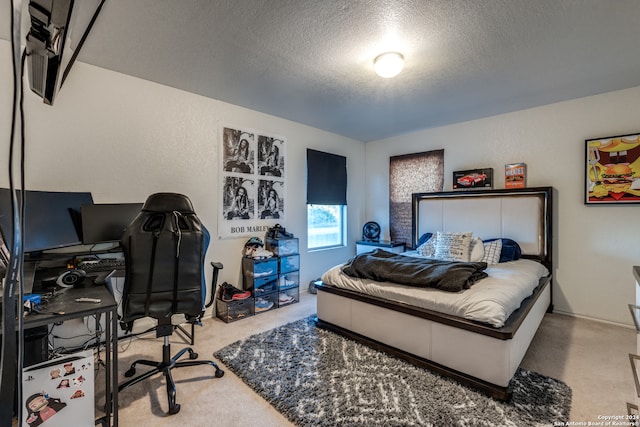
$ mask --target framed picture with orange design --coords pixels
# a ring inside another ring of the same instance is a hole
[[[585,140],[585,191],[584,202],[588,205],[613,204],[621,205],[628,204],[640,204],[640,133]]]
[[[505,188],[509,189],[512,188],[525,188],[526,184],[526,163],[512,163],[505,165]]]

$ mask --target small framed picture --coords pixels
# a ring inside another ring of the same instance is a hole
[[[522,162],[518,163],[505,164],[505,188],[509,189],[512,188],[525,188],[526,184],[526,164]]]
[[[619,205],[640,204],[640,133],[585,140],[585,181],[584,202],[588,205],[614,204]]]
[[[493,188],[493,168],[486,168],[482,169],[477,169],[461,171],[453,171],[453,190],[468,190],[491,189]]]

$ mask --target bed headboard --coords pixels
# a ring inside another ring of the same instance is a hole
[[[518,242],[524,255],[541,260],[547,267],[551,269],[552,251],[552,187],[468,191],[460,192],[416,193],[412,194],[412,210],[413,214],[412,233],[413,240],[412,247],[416,248],[419,237],[426,232],[447,231],[473,232],[474,237],[485,239],[494,238],[509,238]]]

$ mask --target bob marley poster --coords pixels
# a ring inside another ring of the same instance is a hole
[[[586,190],[585,204],[623,204],[640,203],[640,134],[634,134],[596,139],[586,140]]]
[[[219,205],[219,238],[232,238],[259,235],[265,233],[267,229],[284,220],[285,196],[285,142],[283,137],[270,136],[251,129],[221,126],[221,163],[220,171],[221,199]]]

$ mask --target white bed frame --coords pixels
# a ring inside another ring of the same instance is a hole
[[[513,313],[501,329],[457,317],[386,300],[335,287],[328,283],[318,284],[317,312],[319,325],[396,355],[472,386],[500,400],[508,400],[511,396],[510,382],[527,350],[546,312],[551,310],[551,276],[542,279],[534,294],[525,300],[519,309]],[[521,246],[524,257],[539,260],[552,271],[552,187],[511,190],[488,190],[464,192],[413,193],[413,247],[424,232],[447,231],[473,231],[475,237],[487,238],[500,237],[514,239]]]

